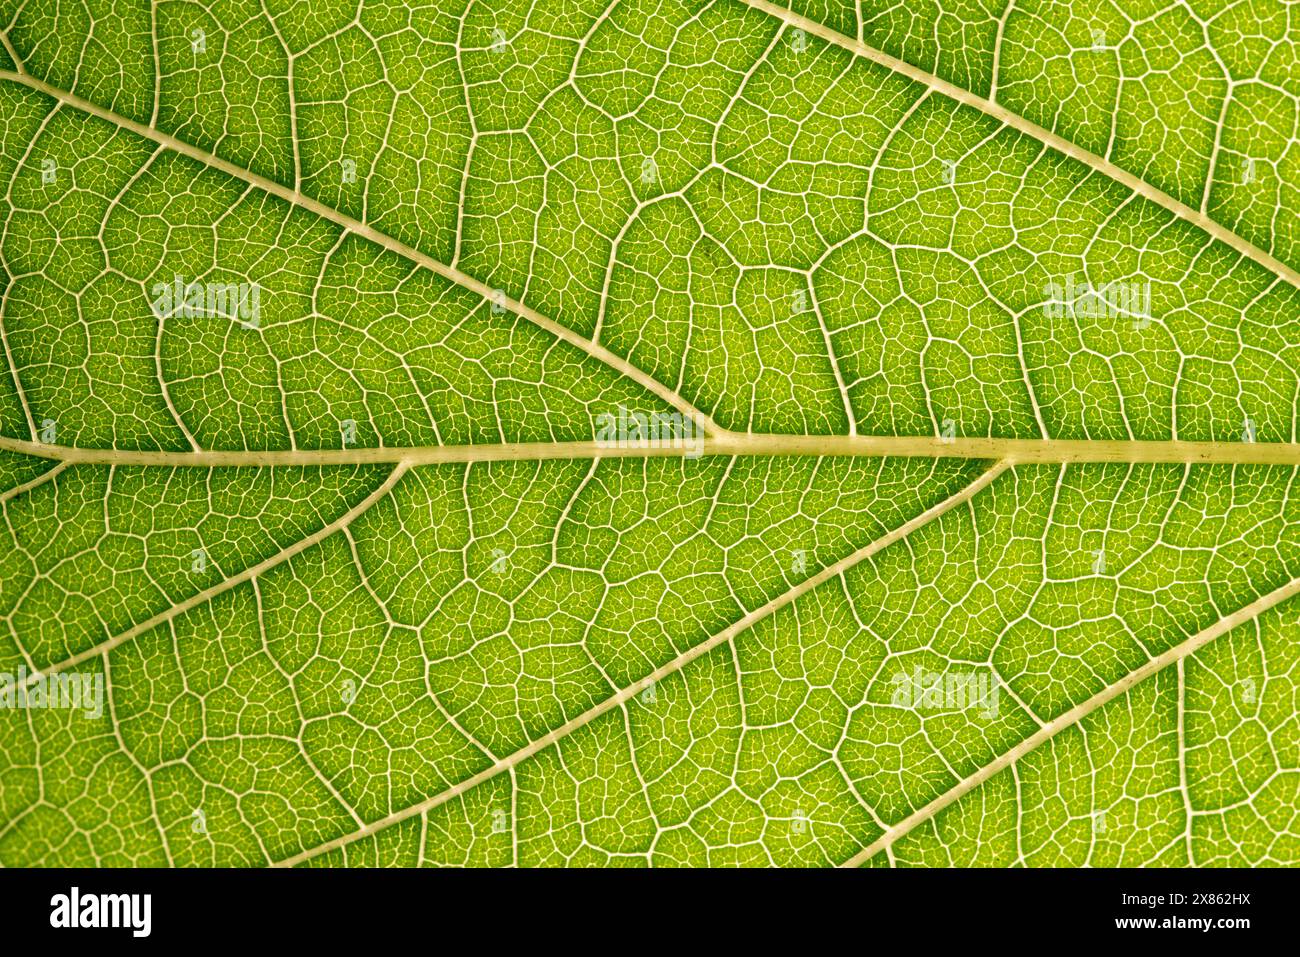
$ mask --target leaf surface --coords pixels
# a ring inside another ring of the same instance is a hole
[[[62,676],[102,689],[101,707],[0,707],[0,863],[7,865],[1286,865],[1300,861],[1300,755],[1295,636],[1300,633],[1300,254],[1295,249],[1297,72],[1292,24],[1269,4],[1103,8],[1091,20],[1050,4],[623,1],[448,5],[106,2],[5,4],[0,16],[0,279],[0,693],[45,688]]]

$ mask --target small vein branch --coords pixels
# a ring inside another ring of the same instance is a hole
[[[114,649],[140,635],[185,613],[287,561],[336,532],[348,527],[353,521],[388,494],[410,467],[408,462],[399,462],[382,484],[340,517],[290,546],[254,565],[198,593],[112,637],[28,677],[25,684],[32,685],[43,676],[61,672]]]

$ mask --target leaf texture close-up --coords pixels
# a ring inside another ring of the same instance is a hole
[[[0,0],[0,866],[458,866],[1275,867],[1300,865],[1300,9],[1284,0],[785,0]]]

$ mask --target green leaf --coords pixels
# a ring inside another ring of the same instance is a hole
[[[1296,30],[1271,4],[1189,7],[846,3],[751,0],[439,4],[96,1],[82,6],[6,3],[0,74],[0,865],[1284,865],[1300,863],[1300,441],[1300,261]]]

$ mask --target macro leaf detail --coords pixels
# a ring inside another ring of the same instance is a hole
[[[1279,866],[1300,864],[1300,168],[1300,32],[1279,4],[1078,5],[732,0],[223,3],[4,2],[0,90],[0,864],[7,866],[830,866]]]

